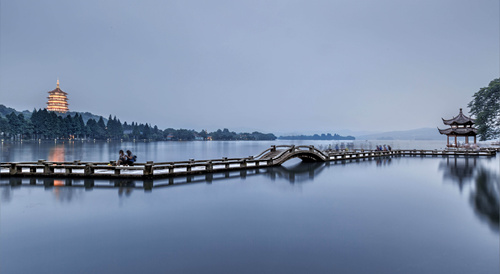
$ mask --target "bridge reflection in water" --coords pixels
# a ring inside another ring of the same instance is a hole
[[[259,176],[265,176],[273,181],[278,180],[286,180],[292,184],[297,183],[303,183],[311,180],[325,169],[332,165],[336,165],[336,163],[300,162],[290,166],[276,166],[258,169],[250,169],[235,171],[231,171],[216,173],[212,173],[201,175],[193,175],[151,180],[145,179],[141,180],[133,179],[94,179],[90,178],[82,179],[69,178],[62,180],[59,178],[24,178],[16,177],[4,178],[0,184],[2,186],[10,185],[12,187],[27,187],[42,186],[48,189],[60,187],[65,187],[84,188],[89,190],[95,188],[135,188],[140,189],[144,188],[147,192],[155,188],[169,187],[197,183],[211,183],[215,181],[221,181],[233,178],[240,178],[244,179],[248,177]]]

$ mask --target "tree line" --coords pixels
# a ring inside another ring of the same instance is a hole
[[[341,136],[337,134],[331,135],[329,132],[328,134],[324,134],[318,135],[319,134],[310,135],[306,135],[286,136],[280,136],[279,139],[288,140],[355,140],[355,137],[351,136]]]
[[[471,114],[475,115],[476,119],[476,124],[479,136],[482,141],[491,139],[500,138],[500,77],[491,81],[487,87],[480,88],[473,96],[473,100],[468,105]]]
[[[91,118],[85,123],[82,115],[77,113],[73,115],[63,115],[43,109],[35,109],[27,119],[23,113],[10,112],[5,118],[0,117],[0,133],[2,139],[13,140],[30,139],[34,140],[45,139],[74,139],[119,140],[139,140],[144,139],[148,140],[161,141],[167,140],[178,141],[207,140],[276,140],[274,134],[266,134],[258,132],[248,133],[239,133],[231,132],[227,129],[219,130],[210,133],[204,130],[198,132],[194,130],[169,128],[162,130],[157,127],[147,123],[143,124],[133,122],[129,124],[111,116],[106,121],[101,115],[98,120]]]

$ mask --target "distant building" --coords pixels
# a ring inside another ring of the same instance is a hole
[[[49,94],[47,105],[47,109],[48,111],[52,111],[60,113],[65,113],[69,111],[67,100],[68,102],[67,94],[68,96],[68,94],[60,89],[59,84],[59,80],[57,80],[57,85],[56,89],[53,90],[48,92]]]
[[[461,107],[459,113],[459,114],[451,119],[447,120],[442,118],[444,124],[450,126],[450,128],[444,129],[438,129],[441,135],[447,135],[447,147],[458,147],[457,137],[464,137],[466,146],[470,145],[469,144],[469,137],[474,137],[474,144],[476,144],[476,140],[477,130],[474,126],[476,120],[464,115]],[[450,144],[450,137],[454,138],[454,143]]]

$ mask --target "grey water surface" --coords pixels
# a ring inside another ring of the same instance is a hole
[[[95,187],[83,187],[76,181],[71,187],[58,180],[46,185],[17,184],[19,179],[0,178],[0,273],[500,273],[499,249],[500,155],[492,158],[434,157],[400,157],[341,163],[303,163],[296,159],[280,167],[216,174],[210,182],[200,178],[176,178],[176,183],[170,186],[167,179],[158,180],[152,190],[143,190],[141,181],[118,183],[95,179]],[[256,155],[273,144],[290,144],[283,141],[268,142],[129,142],[3,143],[1,153],[2,161],[31,161],[42,159],[53,161],[115,161],[118,149],[130,149],[143,161],[167,161]],[[444,142],[390,142],[394,148],[440,148]],[[294,142],[326,147],[336,142]],[[379,144],[375,141],[354,143],[365,148]]]

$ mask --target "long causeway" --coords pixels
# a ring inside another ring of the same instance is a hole
[[[272,146],[256,156],[251,156],[244,158],[226,158],[207,160],[197,160],[191,159],[187,161],[169,162],[155,162],[137,163],[132,166],[114,166],[115,162],[83,162],[79,161],[67,162],[53,162],[42,160],[35,162],[12,162],[0,164],[0,177],[36,177],[59,178],[84,178],[133,179],[150,179],[205,174],[278,166],[293,158],[299,158],[307,162],[351,161],[375,159],[382,157],[420,156],[441,157],[462,157],[495,156],[499,149],[495,148],[476,150],[402,150],[382,151],[364,150],[342,151],[322,151],[312,146],[292,146],[283,145],[279,146]]]

